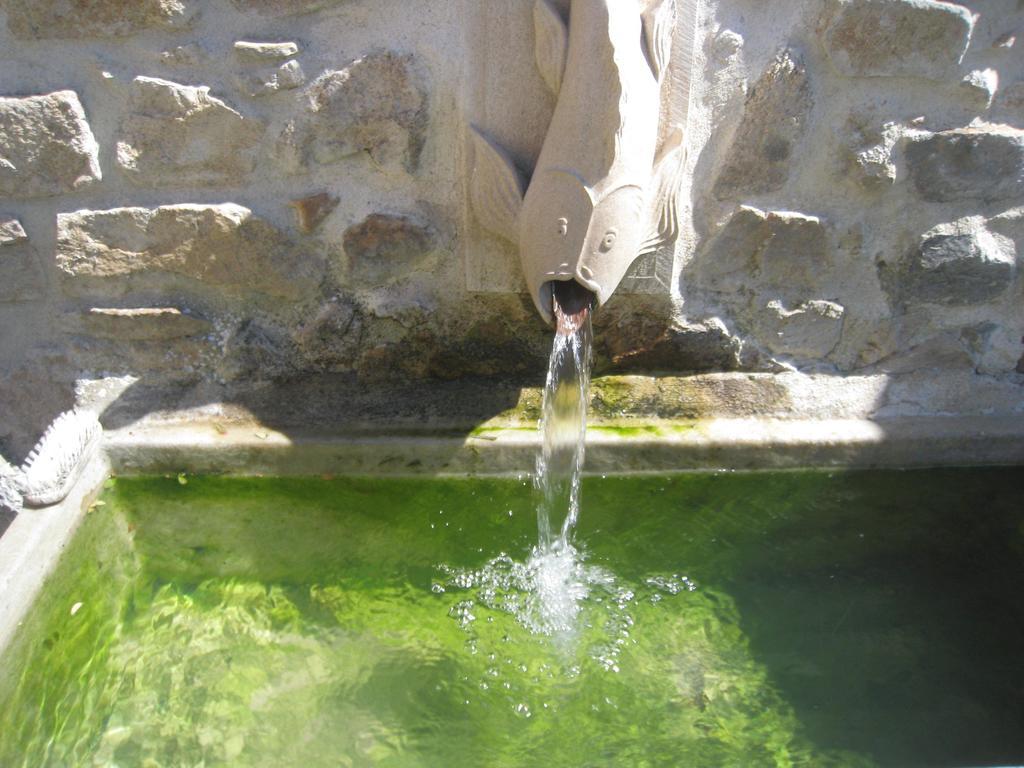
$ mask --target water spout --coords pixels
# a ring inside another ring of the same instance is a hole
[[[588,319],[591,312],[596,302],[596,295],[587,288],[575,281],[558,281],[551,284],[552,302],[552,310],[556,323],[556,333],[563,335],[576,333]]]
[[[470,196],[477,218],[484,227],[518,245],[523,275],[538,311],[548,323],[554,323],[552,290],[576,284],[590,292],[596,305],[603,305],[622,282],[634,261],[671,245],[678,235],[678,185],[685,158],[682,126],[662,123],[661,94],[672,45],[674,4],[671,0],[649,0],[642,9],[637,3],[572,0],[568,23],[546,0],[535,0],[537,62],[557,101],[536,165],[527,184],[509,153],[473,126],[474,162]]]

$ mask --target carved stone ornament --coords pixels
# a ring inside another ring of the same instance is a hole
[[[519,245],[522,267],[531,296],[542,316],[551,323],[551,281],[575,280],[594,292],[602,305],[615,290],[634,260],[673,242],[678,234],[678,191],[684,158],[681,127],[660,126],[662,83],[668,67],[675,24],[676,0],[572,0],[568,25],[548,0],[535,0],[534,14],[537,64],[545,82],[557,96],[556,107],[532,178],[527,185],[507,153],[474,126],[471,131],[475,152],[470,194],[475,214],[483,227]]]
[[[25,504],[35,507],[43,507],[58,503],[67,496],[100,443],[103,429],[94,413],[82,410],[72,410],[60,414],[53,422],[31,452],[21,469]]]

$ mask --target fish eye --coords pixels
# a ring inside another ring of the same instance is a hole
[[[606,233],[601,243],[600,247],[602,251],[609,251],[615,244],[617,237],[617,231],[614,228]]]
[[[567,218],[563,217],[557,220],[557,231],[560,236],[566,236],[568,232],[568,222]]]

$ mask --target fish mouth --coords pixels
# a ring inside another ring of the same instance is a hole
[[[592,308],[596,300],[596,294],[586,286],[575,280],[552,281],[552,298],[555,307],[559,309],[565,314],[573,315],[578,314],[582,311]]]
[[[550,291],[552,312],[558,333],[574,333],[583,325],[596,303],[597,295],[587,287],[573,279],[567,280],[550,281],[543,287]]]

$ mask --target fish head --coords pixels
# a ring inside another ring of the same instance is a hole
[[[599,197],[575,172],[559,169],[547,169],[535,174],[525,198],[520,225],[520,253],[525,277],[533,300],[543,317],[551,323],[552,281],[575,280],[596,294],[599,305],[603,304],[614,291],[638,253],[643,236],[642,215],[645,199],[643,188],[637,184],[620,184]]]

